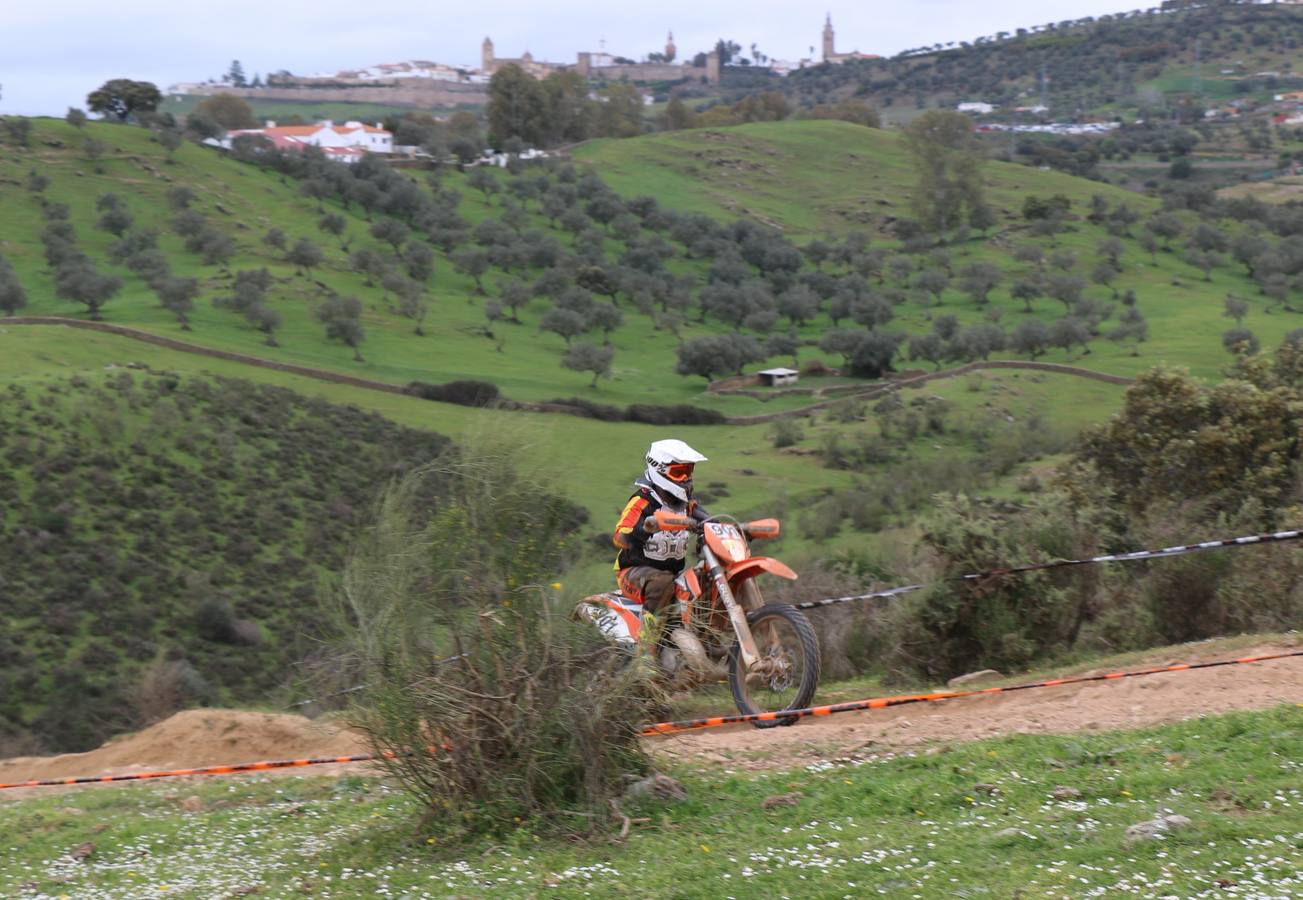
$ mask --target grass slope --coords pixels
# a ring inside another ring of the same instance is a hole
[[[42,383],[9,383],[0,402],[0,558],[5,624],[0,642],[0,738],[30,733],[48,750],[83,750],[159,711],[135,691],[146,669],[171,666],[176,703],[249,701],[274,691],[310,649],[319,612],[316,597],[322,576],[341,568],[355,531],[367,521],[375,495],[393,476],[426,462],[447,443],[433,433],[400,427],[378,415],[246,381],[158,375],[123,369]]]
[[[673,806],[626,804],[626,813],[651,819],[633,829],[625,844],[540,842],[526,826],[493,844],[452,853],[442,849],[438,819],[415,823],[418,812],[409,798],[368,777],[270,779],[99,789],[30,798],[0,806],[0,891],[116,897],[310,893],[331,897],[573,897],[866,896],[1218,896],[1221,892],[1288,897],[1298,890],[1303,851],[1303,805],[1296,748],[1303,739],[1303,709],[1288,705],[1269,711],[1203,718],[1161,728],[1077,736],[1019,736],[907,754],[882,753],[775,774],[675,771],[687,784],[689,801]],[[1126,845],[1125,828],[1170,811],[1192,821],[1155,841]],[[771,807],[765,799],[780,796],[788,803]],[[1056,798],[1061,786],[1077,793]]]
[[[502,346],[477,334],[484,326],[483,301],[439,252],[425,337],[416,337],[378,289],[347,269],[345,254],[314,227],[320,211],[290,181],[187,144],[170,164],[144,130],[92,124],[87,130],[114,148],[97,171],[79,152],[81,136],[62,122],[39,120],[32,150],[8,149],[0,159],[0,198],[8,212],[0,228],[0,251],[13,262],[29,293],[29,313],[75,315],[79,307],[55,297],[38,238],[43,222],[37,201],[21,185],[34,168],[50,177],[49,199],[69,204],[80,243],[101,266],[112,236],[95,229],[94,198],[109,190],[123,196],[140,224],[162,229],[161,242],[178,274],[200,277],[205,291],[192,317],[195,331],[183,334],[139,278],[118,268],[127,285],[104,309],[109,320],[213,346],[400,383],[412,380],[443,381],[471,375],[492,380],[514,399],[543,400],[580,394],[607,403],[696,403],[736,414],[767,411],[800,401],[777,400],[778,407],[742,397],[703,396],[700,379],[673,374],[675,340],[626,305],[626,323],[610,335],[615,354],[613,378],[592,391],[587,376],[560,368],[561,338],[535,330],[548,304],[537,299],[522,311],[523,324],[496,323]],[[625,194],[656,194],[667,207],[728,218],[743,213],[780,224],[796,237],[882,225],[889,217],[905,214],[913,174],[896,136],[839,122],[789,122],[683,132],[586,145],[577,154]],[[1161,361],[1190,365],[1199,374],[1216,375],[1223,364],[1221,301],[1228,290],[1253,298],[1257,291],[1234,267],[1217,269],[1208,283],[1174,254],[1161,254],[1152,266],[1130,242],[1118,288],[1135,290],[1151,327],[1151,340],[1134,357],[1130,348],[1095,342],[1089,366],[1128,375]],[[257,331],[207,302],[227,286],[221,269],[202,265],[167,228],[166,190],[181,184],[199,193],[197,207],[213,225],[234,238],[238,250],[231,269],[267,266],[277,279],[270,302],[284,318],[279,348],[265,348]],[[1024,240],[1018,213],[1027,194],[1064,194],[1080,208],[1094,192],[1148,211],[1151,201],[1066,175],[992,162],[986,174],[992,198],[1002,215],[1002,237],[960,245],[953,253],[956,268],[971,259],[994,259],[1006,271],[1006,282],[992,296],[1010,328],[1022,306],[1007,296],[1009,282],[1023,272],[1007,255],[1011,242]],[[353,363],[347,349],[328,342],[311,313],[318,289],[259,239],[270,226],[320,243],[328,258],[315,277],[335,290],[364,298],[365,364]],[[1055,244],[1076,252],[1086,273],[1103,230],[1080,221]],[[466,194],[461,211],[472,223],[500,213],[500,206],[465,188],[462,176],[452,174],[444,182]],[[892,329],[926,331],[935,312],[910,302],[897,309]],[[1249,324],[1269,346],[1294,327],[1291,317],[1251,315]],[[968,324],[984,315],[952,287],[944,294],[945,308]],[[352,247],[379,246],[365,234],[370,224],[354,210],[334,209],[346,216]],[[832,323],[823,313],[799,330],[805,341],[814,342]],[[683,338],[721,331],[714,319],[684,325]],[[1036,315],[1050,319],[1062,311],[1053,301],[1041,300]],[[671,266],[701,276],[704,265],[677,258]],[[493,270],[485,279],[493,293],[507,278]],[[1076,356],[1055,348],[1044,358],[1062,362]],[[620,253],[620,242],[608,239],[610,253]],[[548,230],[535,212],[530,224]],[[803,358],[824,356],[807,346]]]
[[[682,208],[725,220],[744,214],[774,223],[798,240],[880,226],[895,217],[910,216],[909,197],[916,178],[903,144],[897,134],[832,121],[753,124],[724,129],[694,129],[623,141],[607,140],[586,144],[575,153],[624,194],[650,193]],[[1223,316],[1223,300],[1229,292],[1250,300],[1251,312],[1245,323],[1270,348],[1303,322],[1296,312],[1273,311],[1238,265],[1216,268],[1208,281],[1174,252],[1160,252],[1152,259],[1133,241],[1125,239],[1124,272],[1115,283],[1119,290],[1134,290],[1151,330],[1148,341],[1136,347],[1094,341],[1089,356],[1052,349],[1043,360],[1074,363],[1114,374],[1132,375],[1161,363],[1186,366],[1202,377],[1216,378],[1229,360],[1219,336],[1234,323]],[[990,241],[972,241],[952,249],[955,269],[973,260],[993,260],[1005,271],[1006,282],[991,295],[1006,328],[1012,328],[1024,314],[1022,306],[1007,295],[1012,280],[1030,269],[1012,263],[1008,250],[1018,243],[1041,243],[1047,252],[1069,250],[1080,258],[1078,273],[1087,278],[1100,240],[1108,233],[1078,217],[1071,230],[1046,243],[1030,236],[1020,215],[1025,197],[1063,194],[1081,211],[1093,194],[1127,203],[1145,216],[1159,208],[1153,200],[1107,185],[1060,173],[991,160],[983,173],[990,200],[1001,214],[1000,234]],[[913,333],[927,331],[934,314],[955,313],[963,324],[982,320],[981,312],[952,285],[945,293],[943,306],[924,309],[911,302],[899,307],[890,327]],[[1054,300],[1042,299],[1035,303],[1037,315],[1048,320],[1065,312]],[[1085,295],[1108,301],[1110,291],[1090,285]]]
[[[146,130],[91,123],[85,132],[112,148],[98,167],[83,156],[83,134],[57,120],[37,120],[31,149],[7,149],[0,157],[0,201],[8,211],[0,226],[0,251],[14,266],[29,295],[28,315],[81,315],[78,305],[55,297],[52,273],[46,268],[39,234],[44,225],[39,200],[22,188],[28,172],[38,171],[52,180],[45,197],[70,206],[79,242],[98,265],[124,277],[126,287],[104,309],[105,320],[211,346],[403,384],[413,380],[440,382],[473,376],[493,381],[512,399],[543,400],[579,395],[604,403],[700,403],[730,414],[772,411],[753,399],[703,397],[701,378],[673,375],[675,339],[656,330],[650,318],[625,307],[626,324],[610,335],[616,353],[612,378],[591,390],[588,375],[563,369],[558,363],[565,346],[560,337],[536,330],[548,303],[537,299],[521,311],[522,324],[503,322],[493,326],[502,343],[483,337],[485,299],[477,295],[471,278],[454,271],[445,254],[438,252],[424,337],[413,335],[412,323],[396,314],[382,292],[348,269],[346,252],[314,226],[323,210],[300,194],[297,183],[193,145],[184,145],[170,163]],[[193,206],[238,245],[230,270],[267,267],[278,280],[268,300],[284,319],[277,348],[265,347],[261,335],[236,316],[215,308],[210,301],[230,286],[222,268],[202,265],[170,230],[166,191],[175,186],[190,186],[200,198]],[[191,317],[193,332],[183,332],[141,279],[104,258],[113,236],[95,229],[95,198],[106,192],[119,193],[141,226],[156,228],[176,274],[200,278],[204,291]],[[320,291],[260,239],[272,226],[285,230],[291,243],[303,236],[322,246],[327,258],[313,276],[338,292],[363,298],[366,363],[354,363],[347,348],[329,342],[311,313]],[[500,207],[465,186],[464,175],[448,174],[445,185],[466,195],[460,213],[473,224],[500,213]],[[367,236],[370,223],[355,206],[348,211],[332,203],[327,208],[346,217],[352,249],[368,246],[393,252]],[[720,332],[722,326],[711,322],[684,326],[683,337]],[[484,281],[492,295],[509,279],[502,270],[490,270]],[[572,241],[534,214],[530,224],[553,232],[567,248]],[[618,254],[622,245],[611,239],[609,251]]]
[[[397,116],[424,111],[415,107],[378,103],[270,99],[246,96],[245,101],[259,120],[273,120],[283,125],[294,121],[296,117],[306,123],[328,119],[338,122],[352,121],[379,122],[391,116]],[[174,94],[166,96],[159,112],[169,113],[179,119],[192,113],[206,97],[202,95],[185,95]],[[458,109],[478,109],[480,104],[461,104]],[[447,115],[447,108],[440,111]]]
[[[46,382],[75,375],[96,380],[106,367],[137,363],[158,370],[250,379],[258,383],[290,388],[300,394],[377,412],[400,425],[454,436],[499,431],[525,443],[540,458],[552,461],[557,489],[590,511],[595,561],[567,578],[581,590],[606,589],[610,576],[605,530],[623,502],[648,443],[664,435],[666,428],[634,423],[611,423],[557,414],[496,412],[436,403],[181,353],[116,336],[49,326],[6,326],[0,321],[0,341],[14,337],[13,352],[0,356],[0,388],[13,383],[39,390]],[[853,491],[862,478],[881,481],[881,470],[833,470],[822,464],[825,447],[834,437],[849,449],[882,437],[882,423],[864,404],[852,404],[845,415],[820,415],[802,425],[793,446],[775,448],[772,426],[681,426],[672,430],[711,457],[700,484],[715,508],[741,515],[755,513],[789,518],[787,534],[771,550],[782,558],[820,556],[845,550],[876,557],[873,539],[851,527],[810,531],[797,524],[826,494]],[[979,445],[1022,440],[1026,423],[1035,419],[1059,445],[1085,425],[1103,419],[1118,407],[1122,387],[1043,372],[992,371],[969,377],[939,381],[901,395],[907,404],[918,398],[940,397],[950,406],[948,433],[924,432],[890,450],[897,462],[917,458],[942,468],[979,459]],[[1044,468],[1047,461],[1028,460],[1002,475],[970,485],[1006,494],[1019,477]]]
[[[794,121],[667,132],[631,140],[607,139],[589,142],[574,150],[576,159],[592,164],[613,187],[625,194],[651,193],[668,207],[730,220],[746,214],[775,224],[796,240],[867,229],[878,232],[894,218],[911,217],[909,201],[917,177],[909,153],[897,133],[835,121]],[[1062,194],[1083,205],[1096,192],[1116,201],[1125,199],[1144,211],[1156,204],[1122,190],[1060,173],[995,161],[987,164],[983,178],[991,202],[1007,219],[1018,215],[1027,194]]]

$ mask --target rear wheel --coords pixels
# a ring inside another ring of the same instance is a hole
[[[748,613],[747,620],[756,643],[759,659],[756,666],[749,672],[741,657],[740,644],[732,643],[729,656],[729,683],[737,708],[744,715],[806,708],[814,696],[820,674],[820,653],[817,638],[806,616],[790,605],[773,604]],[[771,727],[794,724],[795,719],[756,722],[756,727]]]

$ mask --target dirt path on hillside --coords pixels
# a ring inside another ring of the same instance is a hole
[[[738,726],[649,740],[653,754],[734,769],[785,768],[924,745],[966,741],[1015,733],[1061,733],[1142,727],[1211,714],[1303,702],[1303,658],[1295,657],[1247,665],[1181,672],[843,714],[799,721],[795,726],[763,730]],[[367,752],[361,737],[326,719],[311,720],[297,715],[202,709],[185,711],[140,732],[120,737],[93,751],[49,757],[24,757],[0,760],[0,783],[82,776],[95,776],[282,759],[347,755]],[[1303,638],[1230,650],[1214,645],[1162,650],[1127,668],[1252,656],[1303,646]],[[365,764],[332,764],[272,771],[292,775],[375,772]],[[0,803],[43,791],[85,788],[18,788],[0,791]]]
[[[51,316],[18,316],[0,320],[0,327],[12,325],[41,325],[70,327],[96,331],[143,342],[173,350],[287,373],[298,376],[386,393],[413,396],[403,386],[343,373],[203,346],[112,323]],[[1135,379],[1067,365],[1017,360],[984,360],[903,380],[874,384],[799,408],[770,413],[725,417],[724,424],[743,426],[769,423],[778,419],[799,417],[849,399],[870,397],[908,387],[919,387],[933,380],[957,377],[981,370],[1002,369],[1044,371],[1121,385],[1130,385]],[[573,406],[561,403],[540,403],[502,398],[497,408],[506,410],[583,416]]]

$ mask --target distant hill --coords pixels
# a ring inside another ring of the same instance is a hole
[[[809,103],[824,102],[833,95],[856,95],[888,111],[954,105],[962,101],[982,101],[1008,107],[1034,105],[1044,98],[1055,116],[1092,112],[1171,108],[1187,99],[1209,102],[1247,95],[1268,95],[1277,86],[1298,81],[1303,73],[1297,66],[1303,39],[1303,7],[1291,4],[1219,3],[1196,8],[1121,14],[1061,23],[1036,30],[1023,29],[970,43],[922,48],[890,59],[854,61],[837,66],[823,65],[795,72],[775,85]]]
[[[252,702],[283,687],[295,664],[312,650],[320,614],[317,598],[321,576],[341,568],[356,529],[368,521],[375,495],[391,478],[431,459],[446,444],[440,436],[397,426],[378,415],[250,382],[117,368],[100,376],[11,384],[0,403],[0,494],[0,582],[6,626],[0,634],[0,744],[11,749],[86,750],[122,729],[192,702]]]

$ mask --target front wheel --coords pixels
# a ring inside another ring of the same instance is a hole
[[[729,657],[729,683],[738,710],[745,715],[807,708],[815,693],[820,673],[820,653],[817,639],[806,615],[788,604],[772,604],[750,612],[747,621],[754,637],[760,659],[753,671],[747,671],[737,641],[731,646]],[[771,727],[795,724],[796,718],[756,722],[756,727]]]

